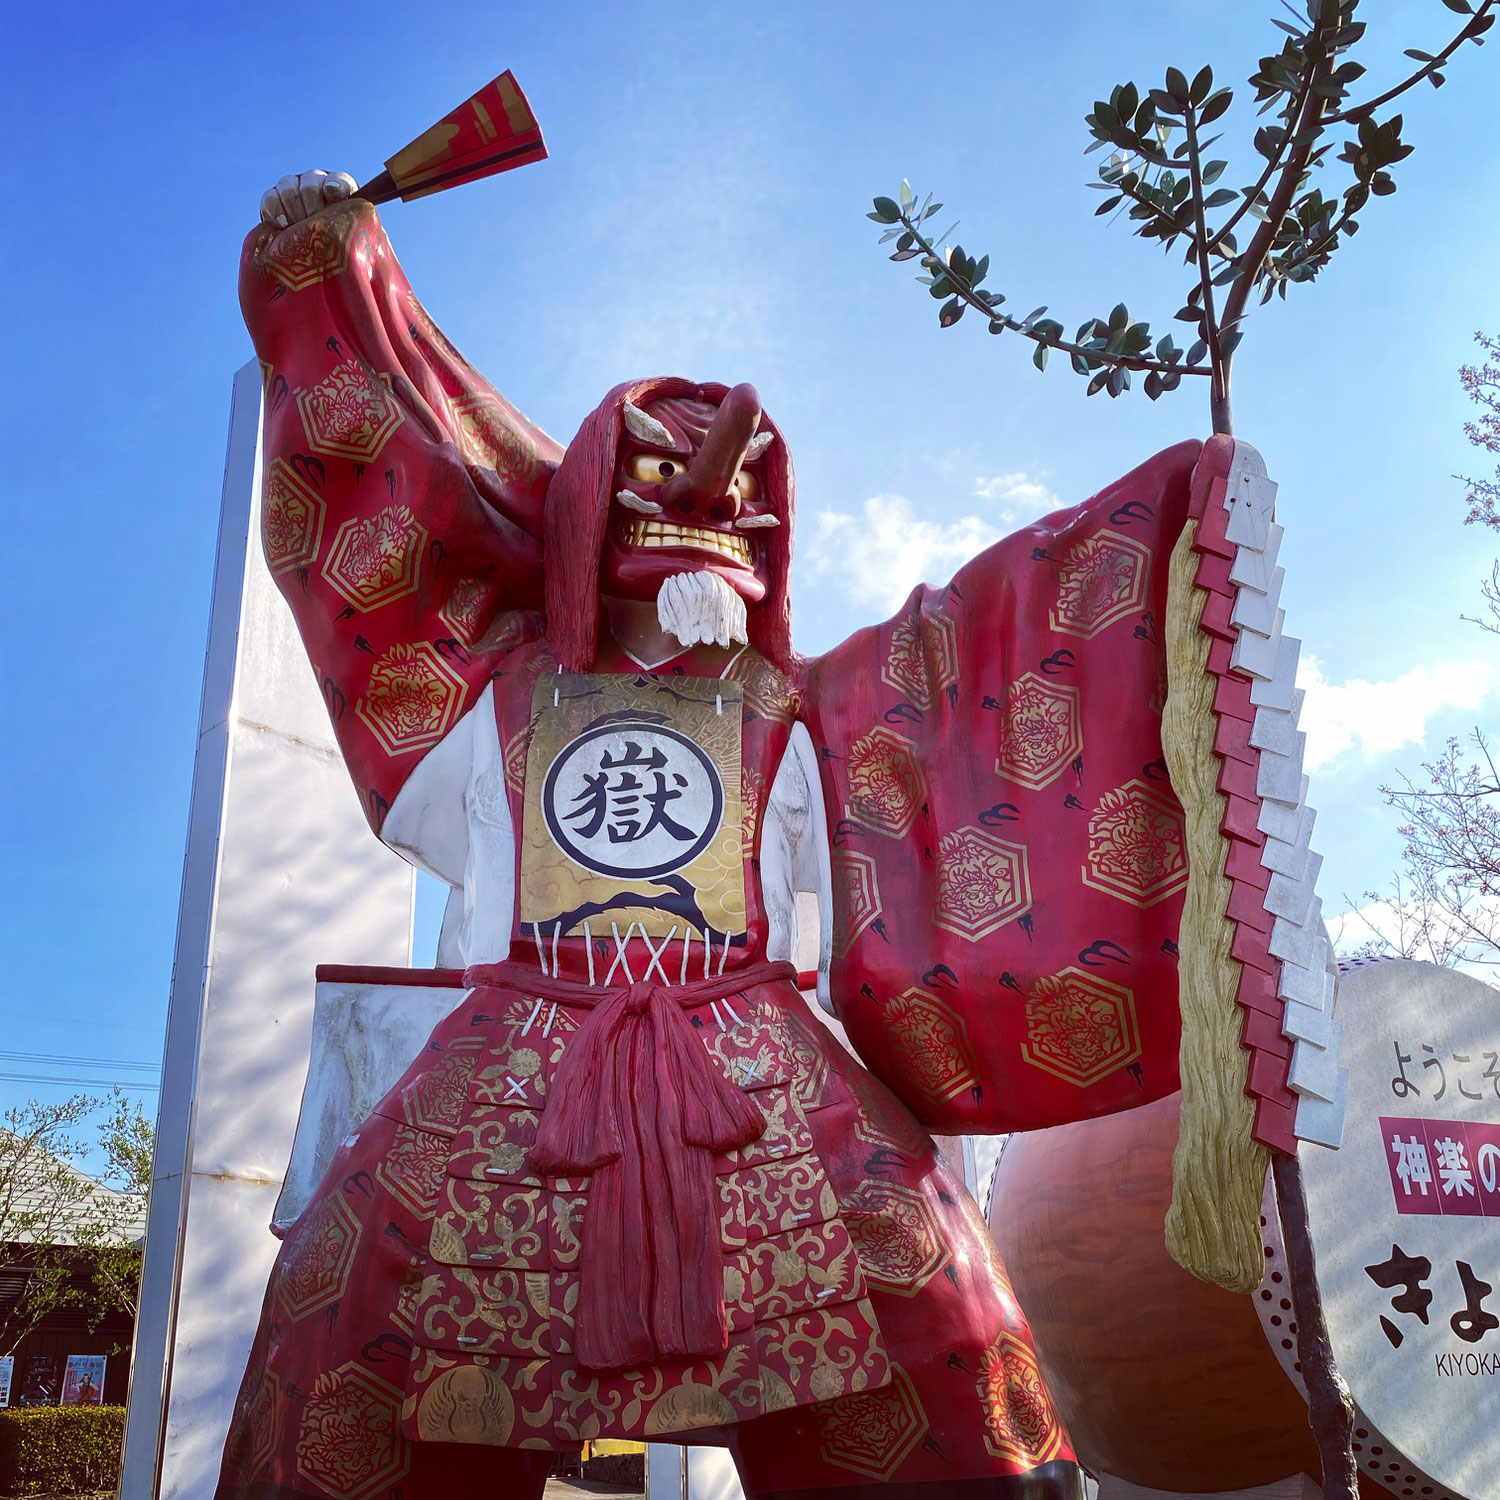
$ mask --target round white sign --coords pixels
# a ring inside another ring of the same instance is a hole
[[[665,725],[631,721],[592,727],[569,742],[555,757],[542,784],[541,809],[550,837],[565,855],[591,871],[618,879],[658,877],[684,868],[706,850],[720,829],[726,800],[722,780],[710,756],[690,738]]]
[[[1343,1144],[1337,1151],[1304,1142],[1301,1150],[1319,1278],[1334,1353],[1360,1410],[1359,1465],[1400,1500],[1432,1500],[1437,1488],[1475,1499],[1500,1495],[1500,991],[1456,971],[1406,959],[1350,968],[1340,979],[1337,1011],[1344,1026],[1343,1060],[1352,1072]]]

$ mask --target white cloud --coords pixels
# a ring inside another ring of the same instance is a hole
[[[891,493],[866,499],[859,515],[827,510],[814,514],[811,543],[803,543],[802,557],[813,576],[832,580],[855,603],[888,612],[897,608],[917,583],[944,584],[968,559],[1018,526],[1059,507],[1061,502],[1047,488],[1020,472],[975,480],[974,495],[989,503],[984,514],[970,514],[945,523],[918,518],[908,498]]]
[[[1353,750],[1367,760],[1426,740],[1428,721],[1444,710],[1476,711],[1497,685],[1496,671],[1490,664],[1477,660],[1450,660],[1416,667],[1392,680],[1372,682],[1356,678],[1340,684],[1328,681],[1316,656],[1305,655],[1299,665],[1298,685],[1308,690],[1299,726],[1308,733],[1304,766],[1310,772]]]
[[[996,502],[996,518],[1007,527],[1019,526],[1061,507],[1062,501],[1045,486],[1020,472],[975,479],[974,495]]]

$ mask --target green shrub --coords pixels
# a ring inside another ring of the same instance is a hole
[[[43,1407],[0,1411],[0,1496],[87,1494],[118,1490],[126,1411],[125,1406]]]

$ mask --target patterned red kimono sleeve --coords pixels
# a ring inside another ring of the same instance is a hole
[[[451,345],[412,294],[372,206],[355,200],[323,211],[284,231],[261,225],[246,238],[239,294],[265,380],[262,523],[266,560],[294,615],[349,768],[376,831],[408,775],[481,693],[498,654],[541,631],[541,505],[562,449],[500,396]]]
[[[831,833],[834,906],[833,1002],[860,1054],[932,1130],[997,1132],[1042,1127],[1143,1104],[1178,1088],[1177,941],[1188,872],[1182,810],[1168,776],[1160,734],[1167,684],[1164,636],[1170,555],[1188,517],[1193,468],[1203,445],[1190,441],[1164,451],[1091,500],[1043,519],[981,553],[944,588],[919,587],[896,616],[806,665],[803,707],[820,762]]]

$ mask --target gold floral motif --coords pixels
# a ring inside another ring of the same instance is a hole
[[[758,771],[747,768],[742,775],[741,786],[742,814],[742,844],[746,858],[754,853],[757,832],[763,811],[766,787],[765,777]]]
[[[930,1146],[929,1138],[910,1111],[882,1084],[862,1068],[853,1068],[846,1076],[856,1103],[854,1130],[860,1140],[878,1149],[888,1150],[914,1161]]]
[[[499,1180],[527,1186],[540,1186],[540,1179],[530,1171],[527,1157],[536,1137],[540,1116],[533,1110],[510,1108],[488,1108],[470,1111],[454,1138],[449,1170],[453,1175],[480,1180]]]
[[[419,1278],[402,1282],[397,1294],[395,1306],[391,1310],[390,1319],[399,1331],[409,1339],[414,1339],[416,1331],[416,1311],[423,1283]]]
[[[329,1195],[317,1199],[293,1230],[287,1242],[278,1276],[277,1296],[293,1322],[340,1300],[346,1289],[362,1227],[354,1211],[342,1195]]]
[[[1138,1058],[1141,1050],[1132,991],[1077,968],[1068,968],[1036,981],[1026,999],[1027,1038],[1022,1046],[1022,1055],[1028,1063],[1080,1087],[1091,1085]]]
[[[812,1151],[813,1143],[805,1114],[790,1087],[775,1087],[754,1092],[750,1095],[767,1119],[766,1131],[759,1139],[742,1148],[726,1153],[725,1160],[741,1168],[784,1158],[788,1160]]]
[[[429,1217],[436,1205],[438,1192],[445,1178],[449,1146],[446,1138],[427,1131],[397,1125],[392,1143],[384,1158],[374,1171],[375,1178],[419,1220]]]
[[[745,708],[767,720],[785,725],[790,724],[797,713],[798,701],[789,679],[752,647],[745,650],[724,673],[725,679],[741,683]]]
[[[901,1365],[890,1364],[890,1383],[882,1389],[846,1396],[815,1409],[820,1439],[820,1453],[826,1462],[879,1482],[888,1482],[929,1428],[929,1420],[913,1383]]]
[[[264,1468],[270,1461],[278,1445],[282,1404],[281,1380],[276,1371],[263,1365],[259,1384],[245,1414],[245,1422],[249,1457],[245,1477],[252,1479],[262,1478]]]
[[[934,1102],[946,1101],[979,1083],[976,1061],[963,1020],[932,993],[915,986],[889,1003],[883,1014],[889,1035],[899,1044],[904,1069],[916,1085]]]
[[[371,669],[369,690],[356,702],[356,714],[389,754],[400,754],[431,748],[446,734],[461,709],[466,686],[429,641],[396,645],[385,652]]]
[[[650,1437],[733,1424],[737,1421],[737,1414],[727,1397],[714,1387],[694,1381],[690,1376],[656,1400],[645,1417],[644,1432]]]
[[[358,359],[349,358],[336,365],[326,378],[310,390],[297,390],[296,400],[309,446],[316,452],[366,462],[374,460],[405,417],[389,387],[389,376],[378,376]]]
[[[992,1454],[1012,1462],[1020,1469],[1030,1469],[1056,1458],[1064,1447],[1064,1433],[1033,1352],[1024,1339],[1004,1330],[995,1342],[981,1357],[977,1386],[986,1425],[985,1447]]]
[[[540,1270],[547,1264],[547,1231],[546,1196],[540,1187],[524,1188],[514,1184],[481,1185],[466,1179],[447,1178],[443,1207],[432,1228],[431,1254],[438,1262]]]
[[[263,491],[262,531],[267,563],[273,574],[278,575],[315,561],[321,541],[326,511],[324,502],[284,458],[274,459],[266,475]]]
[[[939,611],[920,611],[915,615],[903,614],[893,627],[890,645],[881,673],[882,680],[901,694],[906,701],[925,712],[932,707],[934,697],[957,681],[958,673],[954,621]]]
[[[406,505],[389,506],[367,519],[349,518],[337,530],[322,571],[324,578],[355,609],[366,612],[416,591],[428,534]]]
[[[824,1105],[829,1076],[828,1062],[813,1026],[794,1009],[789,1008],[782,1017],[781,1034],[791,1063],[793,1088],[796,1098],[805,1111],[816,1110]]]
[[[1063,559],[1058,572],[1058,595],[1049,615],[1052,629],[1088,640],[1108,626],[1142,609],[1146,598],[1150,567],[1150,552],[1143,543],[1107,528],[1074,544]]]
[[[296,1469],[311,1489],[344,1500],[364,1500],[397,1484],[410,1466],[410,1446],[401,1434],[400,1414],[402,1392],[351,1360],[337,1370],[319,1375],[303,1408],[296,1452]]]
[[[737,1086],[749,1091],[792,1082],[793,1070],[787,1052],[788,1039],[777,1009],[764,1000],[758,1000],[737,1024],[721,1030],[704,1015],[700,1034],[707,1049]]]
[[[881,725],[854,742],[850,749],[846,766],[849,798],[846,815],[862,825],[888,837],[901,838],[909,831],[926,797],[926,785],[912,742]]]
[[[482,1036],[458,1037],[445,1046],[440,1060],[430,1065],[401,1092],[401,1107],[407,1123],[421,1129],[449,1136],[456,1131],[463,1116],[473,1072],[484,1043]]]
[[[505,1381],[483,1363],[462,1363],[437,1375],[423,1390],[417,1412],[417,1429],[421,1440],[503,1446],[512,1433],[515,1419],[515,1401]]]
[[[524,796],[526,760],[533,726],[529,723],[516,732],[506,744],[503,757],[504,775],[507,786],[515,796]]]
[[[428,1347],[458,1348],[477,1355],[510,1354],[542,1358],[556,1351],[553,1345],[565,1326],[551,1306],[549,1274],[543,1271],[496,1270],[436,1265],[425,1278],[418,1308],[418,1324],[421,1340]]]
[[[1082,877],[1085,884],[1104,891],[1140,908],[1148,907],[1185,889],[1189,875],[1181,808],[1143,781],[1136,779],[1104,794],[1089,820],[1089,847]]]
[[[434,348],[462,367],[471,368],[468,363],[437,325],[412,291],[408,290],[407,297],[415,328],[420,330],[421,336]]]
[[[1008,686],[1000,752],[995,772],[1033,791],[1045,787],[1082,754],[1083,744],[1078,689],[1048,681],[1035,672],[1028,672]]]
[[[833,951],[838,958],[844,956],[856,938],[883,913],[878,887],[876,862],[872,856],[845,848],[833,851],[831,867],[834,916]]]
[[[912,1297],[949,1261],[950,1253],[940,1226],[930,1205],[918,1190],[867,1177],[854,1192],[840,1201],[840,1210],[867,1280],[876,1288],[903,1297]]]
[[[451,406],[460,453],[466,465],[495,472],[504,479],[527,483],[536,477],[539,462],[534,446],[524,438],[520,429],[526,419],[507,411],[501,399],[491,394],[474,393],[452,402]]]
[[[495,611],[496,591],[494,583],[486,578],[460,577],[453,582],[438,612],[440,619],[465,646],[472,647],[481,639],[492,620]]]
[[[797,1229],[799,1225],[833,1219],[838,1212],[836,1198],[816,1154],[810,1153],[791,1160],[776,1160],[718,1177],[723,1243],[727,1249],[740,1249],[749,1241]]]
[[[257,249],[256,264],[265,268],[290,291],[299,291],[343,272],[346,267],[352,218],[346,211],[315,214],[286,229],[268,235]]]
[[[974,942],[1024,914],[1032,904],[1026,848],[971,825],[944,835],[939,842],[934,925]]]

